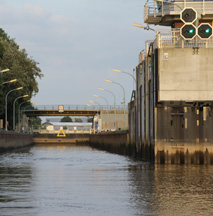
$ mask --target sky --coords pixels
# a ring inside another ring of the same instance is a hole
[[[120,83],[125,89],[126,105],[130,100],[133,87],[133,80],[130,75],[118,73],[113,71],[114,68],[131,73],[132,74],[138,63],[138,56],[145,46],[145,41],[155,38],[153,32],[134,27],[133,23],[143,24],[143,8],[146,0],[56,0],[0,0],[0,26],[11,38],[15,38],[16,43],[19,44],[21,49],[26,49],[28,53],[39,65],[44,75],[42,79],[38,79],[39,89],[39,93],[31,99],[35,105],[86,105],[91,100],[101,104],[106,105],[105,100],[92,96],[95,94],[106,98],[111,106],[114,102],[113,96],[109,92],[97,90],[101,88],[112,91],[116,98],[116,104],[120,105],[123,100],[123,92],[120,86],[112,83],[108,83],[103,80],[108,79]]]

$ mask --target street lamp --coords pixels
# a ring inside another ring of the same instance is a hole
[[[109,107],[108,100],[106,98],[98,95],[93,95],[94,97],[101,98],[105,100],[107,104],[107,111],[108,109],[108,105]]]
[[[23,87],[18,87],[20,88],[13,89],[8,92],[5,97],[5,129],[7,132],[7,98],[10,93],[14,91],[17,91],[23,89]]]
[[[100,103],[96,102],[92,100],[89,100],[90,103],[99,105],[100,107]]]
[[[148,26],[150,25],[148,25],[146,27],[142,25],[138,24],[137,25],[136,23],[132,25],[139,28],[143,28],[145,30],[149,30],[156,31]]]
[[[126,124],[125,121],[126,121],[125,112],[126,107],[125,102],[125,90],[123,86],[119,83],[109,80],[105,80],[106,82],[113,83],[118,85],[122,88],[124,97],[123,99],[124,109],[124,129]]]
[[[17,81],[17,79],[15,79],[1,83],[1,85],[7,84],[8,83],[12,83]]]
[[[21,106],[25,103],[30,102],[32,100],[28,100],[23,102],[19,105],[18,110],[18,119],[19,129],[21,124],[20,119],[20,114],[21,110],[20,112]]]
[[[93,95],[94,97],[101,98],[105,100],[107,104],[107,115],[106,122],[108,122],[107,127],[108,129],[109,127],[108,126],[109,122],[109,118],[108,105],[109,107],[108,100],[106,98],[98,95]]]
[[[7,72],[11,69],[5,69],[0,71],[2,73]]]
[[[15,132],[15,104],[17,100],[21,98],[27,97],[30,95],[24,95],[19,97],[18,97],[14,100],[13,105],[13,129]]]
[[[115,118],[114,116],[115,122],[115,131],[116,129],[116,100],[115,96],[113,92],[102,88],[98,88],[99,90],[108,92],[112,94],[114,98],[114,111],[115,109],[114,114]]]
[[[133,79],[133,90],[134,88],[134,82],[136,86],[136,80],[134,76],[134,75],[131,74],[131,73],[120,70],[116,69],[113,69],[113,71],[120,73],[122,73],[130,75]]]

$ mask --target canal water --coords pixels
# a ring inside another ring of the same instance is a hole
[[[155,166],[123,156],[112,154],[94,149],[87,146],[64,145],[37,145],[25,150],[7,153],[0,155],[0,216],[11,216],[17,215],[22,216],[56,216],[85,216],[89,215],[96,216],[129,216],[152,215],[213,215],[213,166],[191,166],[161,165]]]

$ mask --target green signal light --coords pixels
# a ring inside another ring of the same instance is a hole
[[[205,33],[210,33],[210,29],[209,28],[205,30]]]
[[[191,29],[189,31],[190,34],[194,33],[194,31],[195,30]]]

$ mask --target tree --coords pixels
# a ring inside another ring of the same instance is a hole
[[[5,69],[10,69],[10,71],[3,74],[0,79],[1,82],[5,82],[13,79],[17,79],[19,81],[9,84],[3,85],[0,89],[0,119],[4,117],[4,102],[5,96],[11,89],[16,88],[22,86],[24,91],[16,91],[12,93],[8,99],[8,121],[11,123],[8,125],[12,125],[12,113],[13,101],[18,97],[24,94],[28,94],[30,96],[26,99],[30,99],[33,96],[39,91],[38,87],[37,78],[42,78],[43,76],[41,70],[38,66],[38,62],[29,57],[25,49],[20,49],[18,45],[16,44],[15,39],[11,39],[4,31],[4,30],[0,28],[0,70]],[[21,99],[17,101],[17,105],[25,101]]]
[[[41,126],[41,123],[42,121],[40,117],[31,117],[30,120],[31,126]]]
[[[83,122],[81,118],[75,118],[75,122]]]
[[[60,122],[72,122],[72,119],[68,116],[64,116],[61,120]]]
[[[87,121],[88,123],[92,123],[93,122],[93,118],[88,118]]]

